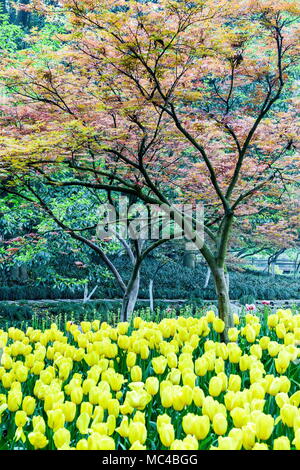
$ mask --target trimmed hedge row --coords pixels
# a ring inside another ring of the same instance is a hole
[[[206,270],[205,266],[199,265],[194,269],[187,268],[178,263],[170,263],[159,270],[154,280],[154,297],[158,299],[202,299],[211,300],[215,299],[215,291],[212,278],[207,288],[203,288],[205,282]],[[269,299],[276,300],[300,298],[300,284],[290,276],[282,275],[270,276],[262,273],[244,272],[232,272],[230,274],[230,298],[237,300],[246,296],[254,299]],[[45,286],[18,285],[20,286],[0,286],[0,300],[21,300],[26,299],[30,300],[51,299],[79,299],[83,297],[83,289],[57,289]],[[122,298],[122,293],[112,279],[103,279],[93,298],[104,299]],[[149,260],[142,269],[141,283],[139,297],[146,300],[149,296],[148,285],[157,265],[155,261]],[[125,279],[129,277],[129,268],[127,260],[118,259],[115,264],[124,275]]]

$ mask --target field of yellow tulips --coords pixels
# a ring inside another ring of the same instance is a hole
[[[234,314],[235,326],[228,331],[230,341],[227,345],[219,339],[225,325],[211,310],[198,317],[165,318],[158,322],[147,321],[138,316],[127,323],[121,322],[113,326],[98,320],[77,323],[67,322],[64,328],[60,328],[53,322],[49,328],[37,329],[33,327],[0,329],[0,449],[155,450],[191,450],[214,449],[235,450],[300,449],[300,347],[300,313],[282,309],[274,313],[270,311],[261,316],[248,313],[241,318]]]

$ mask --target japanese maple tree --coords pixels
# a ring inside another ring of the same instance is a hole
[[[39,184],[49,184],[57,187],[80,186],[107,191],[112,196],[122,193],[133,196],[146,203],[160,204],[167,212],[176,202],[203,203],[205,208],[205,241],[200,233],[194,233],[195,221],[191,217],[188,222],[182,210],[172,210],[177,225],[184,225],[186,237],[191,237],[209,265],[214,278],[218,301],[219,316],[225,321],[224,340],[232,323],[228,290],[225,277],[226,258],[233,228],[240,217],[257,213],[268,197],[280,200],[282,194],[297,183],[299,159],[296,148],[295,80],[298,54],[297,37],[299,30],[299,5],[293,1],[256,1],[196,0],[192,2],[163,0],[142,2],[136,0],[126,1],[61,0],[58,7],[49,7],[38,2],[31,7],[49,16],[65,15],[67,33],[60,35],[61,47],[57,49],[24,50],[16,59],[13,55],[5,59],[3,77],[10,95],[3,107],[0,174],[2,186],[26,196],[29,192],[39,203]],[[38,42],[38,35],[35,31],[29,40]],[[68,169],[59,176],[59,167]]]

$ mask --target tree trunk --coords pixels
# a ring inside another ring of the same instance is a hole
[[[227,271],[225,274],[225,278],[227,286],[228,293],[229,293],[230,285],[230,279],[229,274]]]
[[[130,320],[134,310],[137,301],[139,289],[140,281],[140,271],[136,275],[132,276],[129,282],[125,293],[123,298],[120,317],[121,321],[125,321]]]
[[[222,341],[227,342],[229,341],[228,336],[228,329],[233,327],[233,319],[230,306],[230,301],[229,297],[228,286],[224,269],[224,267],[217,267],[213,272],[215,287],[217,296],[219,317],[225,322],[225,328],[222,334]]]
[[[150,309],[151,313],[155,312],[154,311],[154,307],[153,290],[153,281],[154,283],[153,279],[150,279],[149,286],[149,293]]]
[[[204,288],[205,290],[208,287],[209,281],[210,280],[211,270],[209,266],[208,267],[205,281]]]

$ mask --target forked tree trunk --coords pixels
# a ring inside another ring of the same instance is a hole
[[[228,284],[226,279],[226,275],[223,267],[217,267],[213,272],[215,287],[217,296],[219,317],[225,322],[225,328],[222,334],[222,341],[227,342],[229,341],[228,336],[228,329],[233,327],[233,317],[231,311],[229,294],[228,289]]]
[[[134,278],[132,277],[129,282],[126,290],[124,294],[122,304],[120,317],[121,321],[126,321],[130,320],[134,310],[137,300],[139,291],[140,281],[140,272],[138,272]]]

